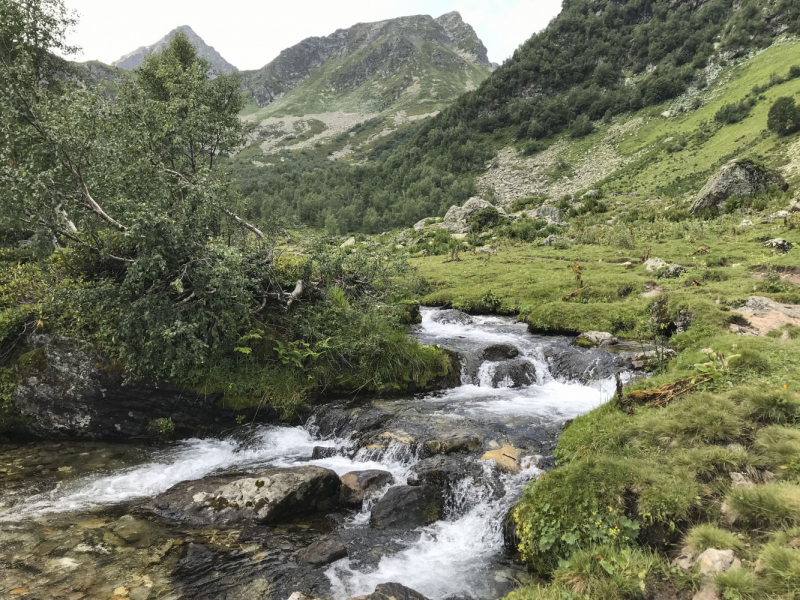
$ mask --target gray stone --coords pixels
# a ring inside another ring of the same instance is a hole
[[[659,258],[649,258],[644,264],[646,271],[650,272],[654,272],[658,271],[667,266],[667,262]]]
[[[356,242],[355,237],[350,237],[344,242],[340,245],[340,248],[344,248],[355,245]]]
[[[460,434],[457,433],[426,441],[424,445],[427,454],[440,454],[445,455],[458,452],[478,452],[482,446],[483,439],[480,435]]]
[[[467,220],[470,215],[485,208],[493,206],[490,202],[477,197],[472,197],[462,207],[452,206],[448,211],[439,227],[453,233],[469,233],[471,229]],[[495,208],[501,218],[508,219],[508,214],[499,206]]]
[[[745,219],[739,224],[739,227],[748,227],[753,225],[753,223],[751,220]]]
[[[785,210],[781,210],[771,214],[769,219],[780,219],[789,217],[791,214],[790,212]]]
[[[680,265],[676,264],[672,264],[661,270],[658,275],[658,278],[677,278],[688,271],[686,268]]]
[[[514,346],[510,344],[495,344],[484,349],[483,354],[484,360],[491,361],[500,361],[514,358],[519,355],[519,350]]]
[[[607,332],[589,331],[580,334],[575,340],[574,343],[579,346],[591,347],[617,345],[619,342],[618,338]]]
[[[551,246],[556,243],[557,243],[558,239],[556,235],[550,235],[541,243],[545,246]]]
[[[299,552],[297,558],[297,562],[301,564],[307,564],[318,567],[327,565],[348,556],[347,550],[340,542],[328,538],[324,538],[313,543]]]
[[[791,204],[789,205],[788,210],[791,213],[795,213],[800,212],[800,200],[793,200]]]
[[[710,548],[699,555],[696,562],[699,566],[699,571],[701,575],[713,575],[741,565],[741,561],[736,558],[732,549],[721,550]]]
[[[430,524],[440,518],[442,507],[441,502],[433,487],[424,484],[419,486],[406,486],[390,488],[386,494],[373,506],[370,518],[370,526],[376,529],[411,529]]]
[[[793,246],[791,243],[781,238],[777,238],[766,241],[763,245],[763,247],[773,249],[778,252],[784,254],[791,250]]]
[[[347,506],[356,507],[360,508],[365,500],[369,498],[377,491],[394,482],[394,477],[388,471],[376,470],[366,470],[347,473],[341,478],[342,484],[340,492],[340,504]]]
[[[471,316],[456,309],[448,309],[435,312],[432,317],[432,321],[444,324],[451,324],[466,325],[470,324],[474,321]]]
[[[732,197],[749,197],[765,192],[770,185],[777,185],[779,189],[784,190],[788,189],[788,185],[781,175],[776,171],[768,169],[750,160],[742,159],[732,161],[722,167],[718,173],[711,177],[699,193],[690,210],[691,214],[710,208],[717,208],[728,199]]]
[[[200,480],[183,482],[158,496],[151,503],[155,513],[169,520],[197,525],[232,525],[251,521],[264,524],[279,522],[297,515],[333,509],[338,503],[341,482],[335,472],[318,466],[303,466],[268,470],[250,476],[232,475],[208,477]]]

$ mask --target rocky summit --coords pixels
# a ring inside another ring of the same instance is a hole
[[[208,60],[216,71],[224,73],[238,72],[237,68],[224,59],[213,47],[209,45],[187,25],[183,25],[174,29],[161,39],[152,45],[141,47],[125,55],[112,64],[117,67],[124,69],[134,69],[143,63],[145,58],[150,54],[160,52],[167,46],[176,33],[183,32],[196,49],[199,56]]]
[[[464,92],[476,88],[492,71],[486,48],[470,25],[464,22],[459,13],[452,12],[435,19],[426,15],[404,17],[371,23],[361,23],[347,29],[341,29],[326,37],[310,37],[280,53],[278,57],[259,70],[243,72],[245,85],[261,108],[280,101],[280,108],[292,114],[307,114],[344,110],[350,112],[374,112],[401,105],[416,104],[421,100],[440,105]]]

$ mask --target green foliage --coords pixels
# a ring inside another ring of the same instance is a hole
[[[717,574],[714,580],[717,589],[725,600],[754,600],[763,597],[762,585],[755,573],[747,569],[739,567],[728,570]]]
[[[800,524],[800,486],[789,483],[772,483],[749,488],[737,488],[730,491],[726,497],[727,502],[743,521],[757,526],[786,527]]]
[[[684,539],[684,543],[690,546],[697,556],[709,548],[724,549],[739,549],[743,548],[743,542],[732,533],[722,529],[713,524],[702,524],[694,527],[688,532]]]
[[[501,219],[498,210],[493,206],[488,206],[471,214],[467,220],[473,232],[481,232],[485,229],[496,225]]]
[[[795,422],[800,416],[800,399],[783,387],[774,389],[770,385],[750,386],[739,387],[733,394],[733,398],[744,403],[749,409],[751,417],[761,422],[782,424]]]
[[[769,130],[782,136],[790,135],[800,129],[800,107],[796,106],[794,98],[788,97],[781,97],[776,100],[771,107],[768,116],[767,126]]]
[[[800,549],[783,547],[777,544],[768,544],[762,550],[759,556],[762,564],[762,575],[766,583],[766,588],[769,593],[794,597],[800,592]]]
[[[171,436],[175,431],[175,426],[171,418],[160,418],[149,421],[147,428],[151,435],[158,437],[167,438]]]
[[[754,99],[750,98],[736,103],[725,104],[715,115],[715,120],[723,124],[731,124],[740,122],[749,116],[755,103]]]

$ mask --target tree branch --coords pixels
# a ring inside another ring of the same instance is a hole
[[[245,221],[229,210],[225,208],[222,209],[228,216],[232,218],[245,228],[249,230],[254,234],[260,239],[265,239],[264,233],[257,228],[253,225]]]

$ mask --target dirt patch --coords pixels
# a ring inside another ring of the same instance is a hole
[[[774,330],[790,325],[800,327],[800,305],[782,304],[765,297],[751,296],[746,305],[736,312],[746,320],[733,322],[729,327],[731,332],[743,335],[756,335],[763,336]]]
[[[780,275],[781,281],[791,283],[796,285],[800,285],[800,268],[794,267],[779,267],[775,269]],[[756,271],[751,273],[751,278],[759,280],[765,280],[767,275],[766,271]]]

